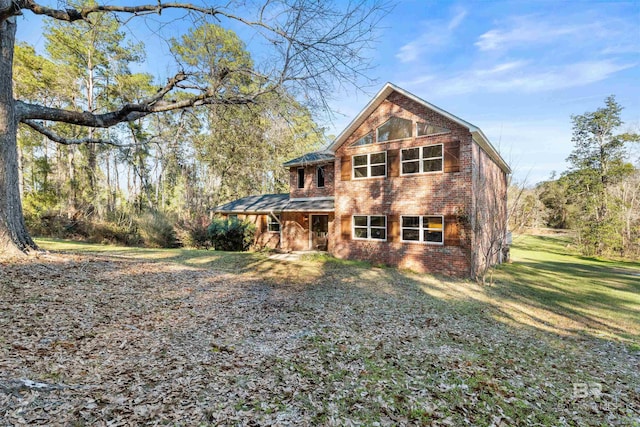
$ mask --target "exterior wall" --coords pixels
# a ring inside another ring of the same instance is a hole
[[[286,212],[282,214],[283,231],[282,236],[282,244],[281,249],[287,251],[310,250],[310,224],[309,215],[329,215],[329,221],[328,225],[329,231],[329,236],[333,236],[335,227],[334,214],[323,212],[314,213],[300,212]],[[329,241],[329,251],[333,242]]]
[[[469,276],[471,269],[471,239],[468,225],[464,219],[472,204],[472,148],[474,143],[468,129],[394,92],[363,123],[336,152],[336,171],[342,171],[342,161],[356,154],[393,150],[434,144],[459,142],[459,172],[441,172],[403,176],[390,176],[392,167],[387,160],[387,176],[383,178],[354,179],[344,180],[341,173],[337,174],[335,185],[336,198],[335,213],[339,226],[334,230],[333,237],[335,244],[330,252],[339,258],[363,259],[417,271],[458,276]],[[353,142],[382,124],[391,116],[427,122],[450,129],[450,133],[354,147],[349,146]],[[446,219],[455,218],[455,224],[445,223],[445,236],[450,227],[457,228],[457,241],[446,240],[444,245],[401,242],[399,234],[399,215],[444,215]],[[349,225],[353,214],[387,215],[387,241],[363,240],[350,239],[350,226],[345,231],[345,219]],[[394,160],[399,168],[400,157]]]
[[[473,208],[470,217],[472,226],[473,256],[472,274],[482,273],[483,268],[503,261],[503,250],[506,244],[507,224],[507,175],[495,164],[484,150],[474,143],[473,168]]]
[[[264,214],[252,214],[250,215],[238,214],[238,220],[247,220],[256,226],[255,247],[259,248],[280,249],[287,251],[298,251],[311,249],[310,242],[309,215],[329,215],[328,230],[329,236],[333,236],[335,227],[334,214],[325,212],[312,213],[290,212],[283,212],[280,217],[281,227],[281,233],[268,231],[267,220],[268,215]],[[333,243],[329,241],[329,251]]]
[[[334,185],[335,181],[335,170],[333,162],[328,164],[318,165],[312,165],[304,167],[305,173],[305,179],[304,188],[298,188],[298,167],[294,167],[290,168],[290,197],[293,198],[330,197],[334,197],[335,189]],[[325,187],[318,188],[316,170],[318,166],[324,166],[325,170]]]

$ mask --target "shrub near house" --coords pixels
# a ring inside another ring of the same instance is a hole
[[[259,245],[287,250],[325,249],[339,258],[361,259],[419,271],[459,276],[474,276],[487,266],[501,261],[506,242],[506,195],[509,167],[479,128],[393,85],[388,83],[326,150],[307,154],[284,164],[290,171],[290,193],[284,194],[250,196],[216,207],[214,211],[250,221],[256,225],[255,242]]]

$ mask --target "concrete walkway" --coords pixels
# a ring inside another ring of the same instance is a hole
[[[323,254],[327,253],[325,251],[309,250],[304,251],[280,252],[273,253],[268,256],[270,259],[274,259],[286,261],[298,261],[304,255]]]

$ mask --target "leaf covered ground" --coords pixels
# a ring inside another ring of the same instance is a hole
[[[66,248],[66,252],[0,262],[0,425],[455,425],[640,425],[639,266],[590,263],[577,257],[545,259],[536,253],[564,249],[560,242],[530,237],[514,253],[514,263],[497,271],[494,285],[486,286],[317,257],[293,261],[272,260],[261,254],[229,254],[201,251],[148,251],[43,242],[43,246]],[[584,288],[562,281],[565,276],[584,281]],[[560,263],[553,278],[550,262]],[[583,279],[573,267],[586,268]]]

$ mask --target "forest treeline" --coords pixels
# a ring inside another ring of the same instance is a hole
[[[80,140],[94,140],[102,142],[74,144],[73,139],[55,142],[30,127],[21,125],[18,132],[21,192],[26,225],[33,235],[150,246],[198,245],[210,220],[208,209],[228,200],[251,194],[288,191],[288,171],[281,167],[283,162],[325,144],[323,131],[314,122],[310,112],[283,89],[270,94],[254,105],[211,105],[153,115],[107,129],[83,128],[64,123],[45,123],[47,127]],[[128,41],[118,22],[110,14],[72,24],[54,20],[46,21],[44,35],[46,52],[40,54],[25,42],[16,46],[14,61],[14,92],[20,99],[67,110],[98,112],[146,98],[162,89],[150,74],[131,72],[131,65],[146,61],[143,44]],[[227,92],[256,83],[245,74],[224,75],[232,70],[252,70],[253,62],[243,43],[234,32],[212,24],[202,24],[180,38],[170,40],[171,51],[181,66],[197,70],[201,79],[194,83],[203,87],[223,81]],[[186,85],[180,88],[187,97],[194,88]]]
[[[150,115],[106,129],[86,128],[59,121],[42,123],[42,129],[21,125],[18,132],[20,187],[26,224],[33,235],[82,239],[95,242],[156,246],[197,245],[206,240],[206,228],[210,221],[209,208],[244,195],[288,191],[288,172],[281,163],[327,144],[326,137],[314,121],[310,112],[282,87],[262,96],[260,103],[233,105],[233,96],[228,97],[229,102]],[[621,107],[611,95],[601,109],[572,117],[574,149],[568,159],[569,169],[532,188],[511,185],[509,197],[510,227],[515,233],[531,226],[575,230],[576,244],[584,254],[640,258],[640,159],[634,144],[640,139],[636,133],[622,132]],[[118,105],[139,102],[163,90],[151,74],[132,72],[131,66],[147,61],[143,44],[130,42],[114,16],[106,14],[71,24],[49,18],[44,27],[45,52],[39,53],[25,42],[15,46],[13,90],[17,98],[50,107],[94,113],[108,111]],[[198,77],[178,86],[186,98],[205,87],[223,84],[222,93],[231,94],[261,83],[250,54],[236,33],[213,24],[202,24],[180,37],[168,41],[177,63]],[[68,136],[56,141],[56,135]]]
[[[605,105],[595,111],[572,117],[574,149],[567,159],[569,168],[558,176],[554,173],[548,180],[531,187],[511,185],[509,189],[510,215],[510,229],[520,233],[528,228],[546,227],[573,231],[576,246],[584,255],[611,256],[636,260],[640,259],[640,151],[637,144],[640,140],[640,135],[631,131],[622,131],[624,127],[621,118],[622,106],[617,103],[614,96],[609,96],[605,101]]]

